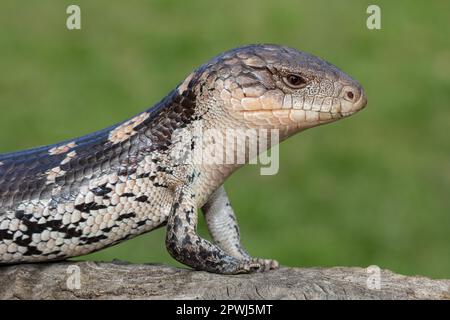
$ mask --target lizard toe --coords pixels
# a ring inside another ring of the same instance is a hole
[[[260,263],[253,261],[249,261],[244,263],[239,267],[237,272],[238,274],[249,273],[259,272],[261,270],[262,266]]]
[[[257,263],[261,266],[259,270],[257,271],[262,272],[278,269],[279,267],[279,262],[275,260],[270,259],[258,258],[253,258],[252,261]]]

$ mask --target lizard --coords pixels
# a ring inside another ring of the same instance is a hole
[[[0,155],[0,264],[30,263],[63,260],[93,252],[160,227],[166,227],[165,245],[171,256],[183,264],[198,270],[222,274],[261,272],[278,268],[279,264],[276,260],[251,257],[242,245],[236,217],[224,187],[225,179],[250,159],[246,155],[244,163],[216,163],[212,161],[194,161],[192,155],[198,149],[197,145],[202,137],[193,133],[198,128],[213,129],[220,133],[230,130],[276,130],[280,139],[270,140],[265,150],[303,130],[348,117],[366,106],[367,98],[360,84],[335,66],[315,56],[289,47],[272,44],[255,44],[235,48],[218,55],[196,69],[159,102],[152,107],[118,124],[85,136],[42,147]],[[199,210],[203,212],[212,241],[200,237],[197,232]],[[246,151],[249,147],[242,138],[237,140]],[[213,136],[209,143],[224,148]]]

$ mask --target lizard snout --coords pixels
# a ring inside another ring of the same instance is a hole
[[[366,106],[367,102],[367,98],[365,94],[364,90],[359,84],[355,84],[350,86],[351,85],[344,86],[341,92],[342,101],[341,102],[341,112],[343,116],[346,116],[354,113],[362,109]]]

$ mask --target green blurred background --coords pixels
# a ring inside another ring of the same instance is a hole
[[[243,44],[265,42],[288,45],[317,55],[335,64],[361,82],[368,96],[368,107],[362,112],[346,120],[304,132],[281,144],[280,172],[274,176],[260,176],[258,166],[248,166],[240,170],[227,181],[226,186],[239,219],[244,244],[252,255],[275,258],[288,266],[367,266],[373,264],[405,274],[421,274],[437,278],[450,276],[450,40],[450,1],[206,1],[71,1],[51,0],[31,1],[1,0],[0,12],[0,153],[48,144],[89,133],[125,119],[158,101],[197,66],[220,52]],[[124,243],[88,256],[82,259],[109,260],[115,258],[137,262],[159,262],[178,265],[166,252],[164,245],[164,230],[160,229]],[[382,15],[382,30],[374,31],[366,29],[366,9],[369,4],[379,4]],[[70,31],[65,28],[68,4],[77,4],[81,7],[82,30]],[[201,220],[200,233],[206,236],[206,230]]]

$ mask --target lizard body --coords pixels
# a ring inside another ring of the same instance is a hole
[[[155,106],[119,124],[86,136],[49,146],[13,153],[0,155],[0,263],[5,264],[60,260],[89,253],[162,226],[167,225],[166,246],[170,254],[177,260],[196,269],[225,274],[259,271],[276,268],[279,264],[273,260],[252,258],[241,245],[236,218],[223,186],[225,179],[243,164],[193,160],[196,149],[212,144],[224,148],[212,135],[201,144],[197,129],[213,129],[224,136],[227,130],[277,130],[281,140],[305,129],[338,120],[359,111],[366,105],[366,97],[360,85],[336,67],[316,57],[290,48],[274,45],[250,45],[228,51],[214,58],[197,69]],[[202,239],[196,232],[198,208],[203,210],[214,243]],[[244,138],[237,136],[236,144],[248,149]],[[278,142],[271,140],[266,149]]]

